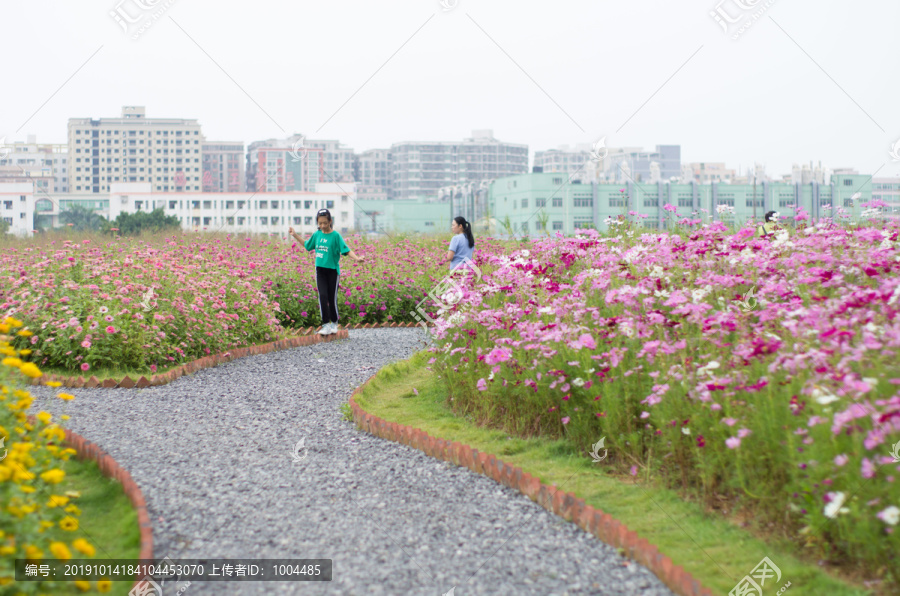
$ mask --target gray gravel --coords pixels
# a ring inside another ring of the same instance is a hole
[[[75,400],[66,404],[70,428],[101,446],[132,474],[144,494],[152,518],[156,558],[332,558],[335,576],[331,583],[247,582],[194,582],[183,594],[253,594],[442,595],[455,586],[454,596],[481,594],[672,594],[650,571],[619,556],[614,549],[543,509],[523,495],[475,473],[429,457],[414,449],[366,434],[344,419],[339,409],[353,390],[385,364],[407,357],[425,346],[422,329],[351,330],[350,339],[244,358],[190,375],[164,386],[141,389],[78,389]],[[63,404],[48,387],[34,387],[35,408],[61,414]],[[294,445],[303,437],[308,453],[303,462],[293,462]]]

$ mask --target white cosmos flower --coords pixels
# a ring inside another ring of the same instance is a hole
[[[820,405],[826,405],[838,401],[839,398],[829,392],[820,389],[817,387],[813,389],[811,394],[812,398],[816,400]]]
[[[682,429],[682,433],[685,435],[690,435],[691,433],[690,429],[686,427],[683,427]]]
[[[889,506],[884,510],[877,515],[877,517],[887,524],[892,526],[897,524],[900,520],[900,508],[893,506]]]
[[[579,377],[572,380],[571,383],[577,387],[581,387],[585,385],[585,381]]]
[[[839,513],[845,513],[849,512],[849,509],[842,507],[847,496],[842,492],[835,492],[831,493],[828,493],[832,500],[824,507],[824,515],[831,519],[836,518]]]

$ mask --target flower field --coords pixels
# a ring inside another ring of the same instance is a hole
[[[15,314],[34,335],[15,339],[16,347],[33,349],[35,362],[45,368],[87,375],[109,369],[150,372],[237,347],[262,343],[284,336],[289,328],[316,326],[321,322],[315,283],[314,257],[300,246],[275,239],[242,239],[225,236],[182,236],[172,237],[157,236],[144,239],[81,237],[45,243],[12,244],[0,259],[0,314]],[[412,312],[435,280],[447,270],[436,261],[447,250],[444,241],[432,240],[414,242],[405,238],[371,244],[353,235],[345,238],[352,249],[368,257],[364,266],[343,259],[338,304],[342,324],[414,321]]]
[[[718,222],[690,232],[642,234],[622,229],[609,236],[585,230],[578,237],[541,239],[516,252],[479,251],[483,278],[465,287],[452,315],[439,320],[431,363],[439,369],[455,411],[513,434],[566,437],[586,456],[597,442],[615,474],[658,479],[701,500],[712,510],[728,509],[764,531],[789,537],[829,562],[897,583],[900,566],[900,345],[900,247],[897,228],[846,228],[823,223],[793,231],[792,237],[774,242],[755,238],[752,226],[732,233]]]
[[[640,233],[625,223],[608,235],[586,230],[576,236],[534,239],[526,244],[477,239],[476,262],[483,276],[462,286],[451,315],[438,318],[432,363],[440,372],[454,410],[512,434],[566,437],[585,458],[600,440],[610,456],[597,466],[640,481],[658,480],[769,533],[790,538],[827,561],[897,584],[900,546],[900,265],[900,229],[818,223],[768,241],[756,238],[753,226],[733,231],[718,222],[673,233]],[[57,243],[16,243],[0,257],[0,315],[14,314],[31,333],[14,337],[13,347],[30,351],[34,364],[83,374],[112,368],[143,372],[283,336],[291,328],[319,324],[313,258],[301,246],[273,239],[180,235],[111,240],[76,236]],[[362,265],[343,260],[339,304],[342,324],[415,320],[410,312],[447,272],[437,261],[446,251],[446,239],[401,237],[378,241],[348,235],[347,244],[367,261]]]

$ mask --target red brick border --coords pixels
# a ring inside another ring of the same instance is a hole
[[[368,381],[356,389],[350,399],[353,420],[359,428],[376,436],[408,445],[438,459],[444,460],[487,476],[504,485],[518,490],[549,511],[577,524],[581,528],[611,546],[623,549],[628,557],[646,567],[675,592],[683,596],[712,596],[714,592],[704,586],[681,567],[676,565],[657,548],[608,514],[587,504],[571,492],[565,493],[557,491],[555,487],[542,484],[539,479],[502,461],[494,455],[483,453],[467,445],[432,437],[420,429],[387,421],[364,411],[355,401],[355,396],[363,390]]]
[[[181,365],[164,373],[154,374],[149,377],[143,376],[133,379],[127,375],[121,379],[108,378],[102,381],[93,376],[86,379],[82,376],[75,377],[63,375],[47,374],[38,379],[32,379],[30,385],[40,385],[47,381],[58,381],[68,388],[141,388],[167,384],[182,376],[244,356],[268,353],[274,351],[341,339],[348,338],[348,329],[378,328],[409,328],[422,325],[418,323],[386,323],[358,324],[343,326],[337,333],[326,336],[320,336],[316,333],[322,327],[309,327],[299,330],[298,334],[265,344],[234,349],[221,354],[207,356]]]
[[[121,484],[126,495],[137,513],[140,536],[140,547],[138,559],[153,560],[153,548],[152,527],[145,500],[142,493],[128,471],[123,468],[97,445],[89,441],[82,436],[68,429],[64,429],[65,437],[62,444],[75,450],[79,459],[96,461],[102,474],[106,477],[116,480]],[[35,426],[38,422],[34,415],[28,414],[28,421]],[[134,587],[140,582],[141,578],[136,578]]]

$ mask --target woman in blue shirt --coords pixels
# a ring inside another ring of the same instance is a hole
[[[475,242],[470,223],[461,217],[455,217],[451,224],[451,230],[454,234],[445,257],[441,262],[450,262],[449,269],[452,270],[459,266],[466,259],[472,260],[473,256]]]

